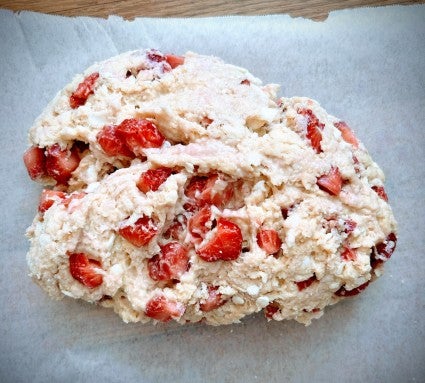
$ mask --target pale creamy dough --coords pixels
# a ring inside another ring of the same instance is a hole
[[[186,53],[184,64],[170,70],[161,63],[150,67],[143,50],[121,55],[91,67],[60,92],[36,121],[29,134],[30,144],[44,148],[59,143],[63,149],[80,140],[88,145],[67,186],[60,188],[66,192],[85,191],[83,198],[75,199],[67,206],[58,200],[45,213],[38,213],[27,232],[31,245],[27,258],[31,276],[50,296],[59,299],[65,295],[113,308],[126,322],[149,321],[145,313],[147,302],[159,294],[184,306],[185,312],[175,319],[181,323],[201,321],[214,325],[236,323],[245,316],[271,306],[270,320],[294,319],[305,324],[322,315],[325,307],[343,298],[334,294],[343,286],[348,292],[380,275],[382,267],[371,268],[371,250],[397,229],[390,205],[371,188],[384,185],[384,174],[360,142],[358,148],[345,141],[334,124],[338,119],[330,115],[315,101],[300,97],[277,99],[277,85],[263,85],[245,69],[226,64],[216,58]],[[236,260],[205,262],[195,252],[211,238],[213,231],[196,245],[187,229],[183,230],[180,242],[189,249],[190,267],[175,284],[154,281],[147,271],[147,261],[161,251],[159,246],[171,241],[163,235],[176,216],[191,218],[184,206],[187,201],[185,190],[192,176],[221,173],[223,181],[214,185],[221,194],[229,181],[235,191],[227,208],[211,207],[213,218],[223,217],[238,225],[243,237],[243,250]],[[154,122],[166,139],[162,147],[143,149],[144,156],[132,159],[107,156],[95,138],[105,125],[116,125],[128,118],[147,118]],[[84,253],[101,264],[102,284],[94,288],[87,287],[71,276],[69,266],[69,253]],[[159,232],[146,246],[135,247],[118,233],[120,226],[133,223],[143,216],[154,217]],[[177,169],[156,191],[142,192],[135,186],[142,172],[159,166]],[[68,99],[83,78],[94,72],[100,73],[95,89],[84,105],[71,110]],[[322,124],[321,152],[317,153],[306,136],[307,119],[299,110],[310,109]],[[276,230],[283,243],[276,255],[268,255],[256,241],[260,227]],[[317,179],[330,171],[332,167],[337,167],[343,180],[342,190],[336,197],[318,187]],[[200,305],[208,296],[208,286],[216,286],[225,303],[211,311],[202,311]],[[356,251],[355,260],[346,260],[341,255],[347,245]],[[296,282],[306,281],[313,276],[317,279],[301,291]],[[352,231],[345,229],[349,221],[357,223]],[[53,184],[46,177],[45,184]]]

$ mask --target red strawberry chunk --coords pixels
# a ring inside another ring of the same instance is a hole
[[[161,252],[148,260],[148,271],[151,278],[156,281],[165,281],[178,280],[184,272],[185,273],[189,267],[189,261],[188,250],[183,246],[177,242],[171,242],[161,246]]]
[[[301,291],[305,289],[311,285],[311,284],[317,280],[317,279],[314,273],[313,276],[306,280],[298,282],[295,282],[297,286],[299,291]]]
[[[74,200],[81,199],[86,195],[88,194],[84,192],[75,192],[65,197],[62,203],[65,207],[69,207],[69,206]]]
[[[101,263],[95,260],[89,258],[83,253],[70,253],[69,256],[69,266],[72,277],[87,287],[92,288],[97,287],[102,284],[103,280],[102,274],[96,269],[101,269]]]
[[[165,57],[165,59],[172,69],[176,68],[176,67],[181,65],[184,64],[184,60],[185,60],[183,56],[179,56],[171,54],[166,54]]]
[[[25,151],[23,158],[24,163],[27,169],[29,175],[32,180],[36,180],[46,175],[46,164],[44,152],[44,148],[40,148],[35,146],[32,146]]]
[[[88,76],[79,84],[77,88],[70,97],[70,106],[74,109],[80,106],[85,104],[89,96],[94,93],[95,83],[99,77],[99,73],[95,72]]]
[[[208,312],[220,307],[227,302],[222,298],[222,294],[218,292],[219,287],[217,286],[208,286],[208,297],[200,303],[200,310],[204,312]]]
[[[273,302],[267,306],[265,307],[264,312],[265,317],[269,319],[273,319],[274,314],[278,312],[280,309],[279,305],[277,303]]]
[[[174,220],[170,226],[168,228],[163,234],[164,238],[169,239],[180,240],[181,235],[184,233],[184,226],[186,226],[186,222],[187,220],[185,216],[183,215],[178,215]]]
[[[136,185],[142,192],[146,193],[149,191],[157,191],[159,187],[163,184],[172,173],[172,169],[170,169],[165,167],[161,167],[156,169],[150,169],[143,173],[141,175]]]
[[[276,230],[272,229],[266,229],[260,228],[260,229],[257,235],[257,243],[266,253],[270,255],[275,253],[281,248],[282,242]]]
[[[117,156],[134,157],[133,153],[126,145],[125,141],[122,137],[117,134],[117,126],[112,125],[103,127],[101,131],[97,135],[97,140],[99,144],[102,148],[105,153],[110,156]]]
[[[230,201],[233,196],[233,189],[232,185],[228,184],[224,189],[217,190],[216,185],[217,182],[223,182],[218,175],[211,175],[208,179],[204,188],[199,198],[201,204],[205,204],[203,203],[214,205],[221,208],[224,208],[226,204]]]
[[[132,225],[124,226],[119,229],[119,234],[135,246],[139,247],[147,245],[151,240],[157,233],[158,229],[151,218],[147,216],[142,216]]]
[[[359,145],[359,143],[356,137],[353,132],[347,124],[343,121],[341,121],[334,123],[334,125],[338,130],[340,130],[342,138],[348,143],[349,143],[354,146],[353,147],[357,149]]]
[[[191,179],[185,190],[185,194],[190,200],[185,207],[187,210],[192,211],[207,204],[216,206],[220,208],[224,208],[228,202],[232,199],[234,191],[233,190],[233,185],[222,180],[220,176],[216,174],[213,174],[207,177],[205,176],[196,176]],[[222,183],[226,182],[226,184]]]
[[[397,238],[395,233],[390,233],[383,242],[378,243],[372,248],[371,257],[371,268],[374,269],[380,265],[385,261],[391,257],[396,247],[397,242]]]
[[[211,222],[209,226],[208,224],[211,220],[211,208],[207,205],[193,215],[189,220],[188,227],[189,231],[195,239],[201,240],[205,235],[211,228]]]
[[[343,249],[341,253],[341,257],[346,261],[353,261],[357,259],[357,254],[355,250],[347,246],[343,246]]]
[[[62,150],[59,144],[55,144],[47,148],[46,155],[46,167],[47,175],[55,179],[58,184],[66,184],[71,177],[74,170],[78,167],[80,160],[77,149],[75,148]]]
[[[155,124],[148,120],[144,119],[126,119],[119,124],[116,129],[117,130],[117,134],[130,150],[136,155],[143,155],[142,149],[147,148],[156,148],[161,147],[165,139],[163,135],[159,131]]]
[[[366,289],[370,282],[371,281],[367,281],[367,282],[351,290],[346,290],[344,285],[338,290],[335,293],[335,295],[342,297],[353,296],[357,295],[361,292]]]
[[[167,322],[172,319],[178,319],[184,314],[185,310],[185,306],[181,303],[174,301],[168,300],[165,296],[161,295],[153,298],[147,303],[145,310],[145,314],[149,317],[163,322]]]
[[[155,49],[150,49],[146,52],[146,56],[150,61],[157,62],[157,63],[165,61],[165,56],[159,51]]]
[[[59,202],[63,200],[66,196],[64,192],[52,190],[44,189],[41,194],[40,200],[38,208],[39,212],[43,213],[49,209],[55,202]]]
[[[202,192],[205,188],[208,178],[203,176],[195,176],[190,179],[189,183],[185,189],[185,194],[189,201],[184,204],[184,209],[190,212],[196,212],[202,204],[199,200]]]
[[[319,188],[327,192],[332,195],[338,195],[342,188],[342,177],[339,171],[338,167],[332,166],[328,174],[320,176],[317,180],[317,184]]]
[[[325,125],[319,121],[313,112],[309,109],[303,109],[297,112],[307,118],[307,131],[306,136],[310,141],[312,146],[318,154],[323,151],[321,147],[322,136],[321,132]]]
[[[383,186],[372,186],[372,189],[377,193],[380,198],[387,202],[388,202],[388,197]]]
[[[228,261],[237,259],[241,253],[243,240],[240,228],[232,222],[224,218],[219,218],[217,224],[217,228],[215,233],[209,241],[196,251],[201,259],[208,262],[212,262],[220,260]]]

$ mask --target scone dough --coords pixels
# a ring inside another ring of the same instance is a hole
[[[62,150],[79,152],[76,167],[66,182],[59,182],[47,171],[37,179],[58,191],[49,206],[40,209],[27,233],[31,246],[27,257],[31,276],[51,296],[60,300],[64,295],[113,308],[126,322],[173,319],[181,323],[202,321],[214,325],[233,323],[252,313],[263,310],[269,320],[293,319],[305,324],[322,315],[325,307],[361,291],[382,272],[382,264],[392,255],[396,240],[396,224],[383,187],[384,174],[345,123],[325,111],[317,102],[304,97],[277,98],[278,85],[264,85],[245,69],[223,63],[220,59],[187,52],[182,59],[151,50],[129,52],[92,66],[60,92],[36,121],[29,134],[30,145],[46,152],[55,145]],[[132,156],[108,155],[98,140],[106,126],[119,126],[126,120],[151,122],[165,139],[158,147],[143,147]],[[134,244],[123,232],[145,219],[154,234],[145,244]],[[145,190],[140,185],[140,176],[158,168],[169,172],[156,190]],[[80,85],[93,73],[99,74],[82,105],[71,107],[70,100]],[[176,243],[176,272],[159,261],[171,243]],[[221,229],[228,234],[223,240],[223,252],[237,250],[237,254],[212,254],[211,246]],[[85,268],[82,262],[96,275],[89,282],[75,275]]]

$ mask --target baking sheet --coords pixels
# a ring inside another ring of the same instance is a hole
[[[129,22],[113,16],[108,19],[58,17],[26,12],[17,14],[0,9],[0,49],[1,203],[3,216],[1,221],[0,316],[0,382],[167,382],[420,382],[425,380],[424,271],[424,206],[425,36],[425,5],[340,11],[332,13],[324,23],[286,16],[236,17],[192,19],[139,19]],[[183,53],[188,50],[219,56],[228,62],[245,67],[264,81],[282,84],[281,95],[314,97],[331,113],[347,121],[387,174],[386,188],[399,224],[399,240],[396,252],[386,267],[386,274],[359,296],[327,309],[324,316],[307,328],[295,322],[266,322],[261,313],[244,320],[242,324],[221,327],[166,325],[125,324],[111,311],[73,300],[52,301],[28,278],[25,257],[28,245],[23,233],[34,217],[41,187],[29,181],[21,157],[27,145],[26,134],[33,121],[59,89],[90,64],[128,50],[151,47],[167,52]]]

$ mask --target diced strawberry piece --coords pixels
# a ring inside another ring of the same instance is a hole
[[[183,246],[177,242],[171,242],[161,246],[161,252],[148,260],[148,271],[151,278],[156,281],[163,281],[178,280],[182,274],[188,270],[189,266],[189,261],[188,250]]]
[[[187,219],[184,215],[178,215],[174,220],[173,222],[163,234],[164,238],[169,239],[180,240],[180,236],[183,234]]]
[[[188,227],[189,231],[195,239],[199,239],[204,238],[205,234],[211,229],[211,225],[208,226],[207,224],[211,219],[211,208],[207,205],[193,215],[189,220]]]
[[[385,259],[389,259],[393,253],[396,247],[397,242],[397,238],[395,234],[396,233],[390,233],[383,242],[380,243],[375,246],[376,247],[376,251],[378,255],[385,258]]]
[[[185,190],[185,194],[191,201],[185,206],[186,210],[192,211],[196,210],[196,207],[201,207],[206,204],[213,205],[223,209],[233,196],[233,185],[229,183],[223,189],[221,184],[217,189],[216,182],[224,182],[219,175],[213,174],[207,177],[205,176],[196,176],[191,179]]]
[[[272,229],[266,229],[260,228],[257,234],[257,243],[266,253],[270,255],[275,253],[281,248],[282,242],[276,230]]]
[[[199,201],[203,204],[210,204],[222,208],[230,201],[233,195],[233,189],[232,185],[228,184],[223,190],[216,190],[215,186],[217,182],[223,182],[218,175],[210,175],[201,194],[199,197]]]
[[[280,309],[279,305],[277,303],[273,302],[267,306],[265,307],[264,312],[265,317],[269,319],[273,319],[274,314],[278,312]]]
[[[155,124],[148,120],[144,119],[126,119],[119,124],[116,129],[117,130],[117,134],[125,143],[128,148],[136,155],[143,155],[142,149],[147,148],[156,148],[161,147],[165,139],[163,135],[160,133]]]
[[[70,207],[68,206],[72,203],[71,202],[77,199],[82,199],[88,193],[82,192],[74,192],[64,198],[63,202],[62,202],[65,207]]]
[[[146,56],[150,61],[157,62],[161,62],[165,61],[165,56],[159,51],[155,49],[150,49],[146,52]]]
[[[390,258],[395,250],[397,242],[397,238],[395,233],[390,233],[383,242],[378,243],[372,248],[371,257],[371,268],[374,269],[380,265],[385,261]]]
[[[183,56],[179,56],[171,54],[166,54],[165,57],[165,59],[172,69],[176,68],[176,67],[181,65],[184,64],[184,60],[185,60]]]
[[[318,154],[323,151],[321,147],[322,136],[321,132],[325,125],[319,121],[313,112],[309,109],[303,109],[297,112],[307,118],[307,131],[306,136],[310,141],[312,146]]]
[[[353,261],[357,259],[357,254],[355,250],[347,246],[343,246],[343,249],[341,253],[341,257],[346,261]]]
[[[89,96],[94,93],[95,83],[99,77],[99,73],[95,72],[88,76],[79,84],[77,88],[70,97],[70,106],[74,109],[80,106],[85,104]]]
[[[249,86],[251,84],[249,80],[247,79],[245,79],[241,81],[240,84],[243,85],[248,85]]]
[[[311,284],[317,280],[317,279],[314,273],[313,276],[306,280],[298,282],[295,282],[297,286],[299,291],[301,291],[305,289],[311,285]]]
[[[380,198],[387,202],[388,202],[388,197],[383,186],[372,186],[372,189],[377,193]]]
[[[341,121],[334,123],[334,125],[338,130],[340,130],[342,138],[348,143],[350,143],[354,148],[358,148],[359,144],[359,143],[356,137],[353,132],[347,124],[343,121]]]
[[[317,184],[319,188],[327,192],[332,195],[338,195],[342,188],[342,177],[339,171],[338,167],[332,166],[328,174],[320,176],[317,180]]]
[[[27,169],[29,175],[32,180],[36,180],[46,175],[46,164],[44,150],[46,149],[33,146],[25,151],[23,158],[24,163]]]
[[[361,292],[366,289],[370,282],[368,280],[367,282],[351,290],[346,290],[344,285],[338,290],[335,293],[335,295],[342,297],[353,296],[357,295]]]
[[[121,136],[117,134],[117,126],[113,125],[105,126],[101,130],[97,135],[97,140],[99,144],[102,148],[105,153],[109,156],[117,156],[134,157],[133,153],[126,145],[125,140]]]
[[[78,152],[75,148],[62,150],[59,144],[55,144],[47,148],[46,155],[46,167],[47,175],[55,179],[58,184],[66,184],[71,177],[73,171],[79,166],[80,158]]]
[[[72,277],[87,287],[92,288],[97,287],[102,284],[103,280],[102,274],[96,269],[101,269],[101,264],[97,261],[89,258],[83,253],[70,253],[69,256],[69,262],[70,272]]]
[[[220,260],[228,261],[237,259],[241,253],[243,240],[240,228],[232,222],[224,218],[219,218],[217,224],[217,228],[215,233],[211,239],[207,243],[197,250],[197,253],[201,259],[208,262],[212,262]]]
[[[346,219],[344,223],[344,232],[347,234],[349,234],[353,232],[357,226],[357,223],[354,221],[350,219]]]
[[[185,308],[183,304],[178,302],[168,300],[165,296],[161,295],[153,298],[147,303],[145,310],[145,314],[149,317],[163,322],[167,322],[172,319],[178,319],[185,313]]]
[[[189,183],[185,190],[185,195],[190,199],[195,200],[199,198],[201,193],[204,189],[206,185],[208,178],[209,177],[199,176],[195,176],[191,178]]]
[[[41,194],[40,200],[38,208],[39,212],[43,213],[49,209],[55,202],[61,201],[67,196],[64,192],[52,190],[44,189]]]
[[[135,246],[139,247],[147,245],[151,240],[157,233],[158,229],[152,220],[152,219],[147,216],[142,216],[132,225],[124,226],[119,229],[119,234]]]
[[[219,287],[217,286],[208,286],[208,296],[205,300],[200,303],[200,310],[204,312],[208,312],[213,310],[221,306],[227,302],[222,298],[222,294],[218,292]]]
[[[172,173],[172,169],[170,169],[165,167],[161,167],[156,169],[150,169],[143,173],[141,175],[137,183],[136,184],[139,189],[140,190],[145,193],[149,191],[157,191],[159,187],[163,184]]]

